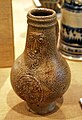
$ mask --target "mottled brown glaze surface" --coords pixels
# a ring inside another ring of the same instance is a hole
[[[62,57],[57,50],[56,43],[57,43],[58,33],[58,24],[56,16],[56,14],[53,10],[47,9],[35,9],[28,12],[28,26],[26,44],[25,49],[23,53],[18,57],[13,66],[11,72],[11,83],[14,90],[17,94],[20,97],[27,102],[28,106],[35,112],[39,114],[45,114],[53,110],[55,106],[55,100],[60,97],[65,93],[69,86],[70,82],[70,70],[68,65],[64,58],[62,58]]]

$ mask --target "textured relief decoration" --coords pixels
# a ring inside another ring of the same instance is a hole
[[[41,85],[39,81],[35,78],[30,75],[24,75],[20,77],[19,77],[16,82],[16,90],[18,95],[25,100],[29,100],[30,104],[34,104],[39,103],[42,101],[43,93]]]
[[[55,100],[58,98],[62,97],[64,93],[65,93],[69,86],[71,78],[71,75],[69,67],[66,61],[65,60],[59,53],[56,46],[58,36],[55,36],[59,34],[56,34],[56,30],[58,31],[57,27],[58,27],[57,21],[56,15],[55,11],[54,11],[50,9],[46,9],[40,8],[42,9],[34,9],[28,12],[28,28],[29,26],[27,33],[26,44],[24,52],[18,57],[13,66],[11,72],[11,83],[14,90],[19,97],[26,101],[26,102],[30,109],[38,114],[45,114],[50,112],[54,110],[55,108]],[[37,15],[41,14],[40,15],[40,16]],[[48,25],[48,26],[46,25],[47,23]]]
[[[41,52],[42,46],[45,46],[44,41],[44,35],[42,33],[36,32],[31,32],[29,35],[28,44],[29,50],[30,48],[29,56],[34,58],[39,57],[41,57],[41,54],[40,56]]]
[[[44,37],[44,34],[40,32],[31,32],[28,37],[29,38],[28,41],[27,50],[28,48],[28,55],[31,59],[31,61],[29,65],[29,69],[32,69],[30,70],[38,68],[42,61],[44,52],[46,47],[46,39],[45,41],[46,37],[45,35]]]

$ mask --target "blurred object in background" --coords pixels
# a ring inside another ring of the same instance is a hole
[[[0,67],[8,67],[12,66],[12,65],[14,61],[14,45],[13,30],[13,22],[12,7],[12,0],[0,0]]]
[[[35,7],[40,7],[52,9],[56,11],[58,13],[60,13],[60,8],[59,3],[61,6],[62,0],[33,0],[35,5],[37,6]]]
[[[82,0],[64,0],[64,3],[61,10],[62,15],[61,24],[60,36],[59,49],[63,56],[69,59],[78,60],[82,60]]]

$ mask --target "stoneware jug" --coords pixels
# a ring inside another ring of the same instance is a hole
[[[60,41],[60,48],[59,46],[60,51],[63,55],[64,56],[67,58],[75,60],[82,60],[82,0],[64,0],[63,7],[62,5],[61,11],[62,15],[61,24]]]
[[[62,2],[61,0],[33,0],[35,5],[37,6],[35,7],[40,7],[52,9],[56,11],[58,13],[60,13],[60,6]]]
[[[70,70],[68,65],[64,58],[62,58],[62,57],[57,50],[56,44],[58,33],[58,24],[56,14],[54,10],[43,8],[39,8],[28,11],[28,14],[27,19],[28,17],[27,23],[28,21],[28,28],[27,33],[26,44],[24,52],[17,58],[12,68],[11,73],[11,83],[14,90],[19,97],[26,101],[30,109],[38,114],[45,114],[55,109],[55,100],[60,97],[65,93],[69,86],[70,82]]]

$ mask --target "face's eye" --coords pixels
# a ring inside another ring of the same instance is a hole
[[[40,42],[41,44],[43,42],[43,38],[41,36],[39,40]]]
[[[30,37],[28,38],[33,39],[33,36],[31,35],[28,36]]]

